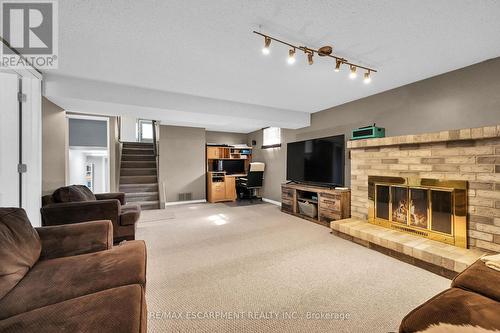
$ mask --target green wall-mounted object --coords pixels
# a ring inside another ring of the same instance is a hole
[[[385,137],[385,128],[376,127],[375,124],[372,126],[367,126],[352,130],[352,140],[366,139],[371,138],[380,138]]]

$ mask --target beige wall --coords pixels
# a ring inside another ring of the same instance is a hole
[[[176,126],[160,125],[159,160],[160,200],[162,204],[166,202],[178,201],[178,193],[182,193],[191,192],[193,200],[205,199],[205,129],[201,128],[183,127]]]
[[[500,123],[500,57],[488,61],[424,80],[418,82],[312,114],[311,126],[297,130],[285,130],[282,148],[271,150],[261,150],[262,131],[249,133],[248,144],[253,139],[258,141],[254,151],[254,160],[259,159],[267,164],[263,194],[265,198],[280,201],[280,184],[286,180],[286,143],[289,142],[340,134],[345,134],[348,140],[352,129],[376,123],[378,126],[385,127],[387,136],[423,133],[444,130],[486,126]],[[346,185],[350,186],[350,161],[346,157]],[[372,83],[376,84],[376,76]]]
[[[214,131],[206,131],[206,142],[208,143],[227,144],[231,145],[234,144],[246,144],[247,142],[247,134],[241,133],[220,132]]]
[[[65,113],[63,109],[43,97],[42,100],[42,194],[49,194],[59,187],[64,186],[66,182],[66,158],[67,136],[67,121]]]
[[[290,130],[282,129],[282,144],[281,148],[260,149],[262,145],[262,130],[250,133],[248,136],[248,145],[251,146],[252,140],[256,140],[256,145],[251,148],[253,148],[252,162],[263,162],[266,164],[265,168],[263,186],[260,195],[265,198],[277,201],[281,201],[281,189],[280,184],[285,182],[286,166],[286,142],[295,141],[294,130]]]

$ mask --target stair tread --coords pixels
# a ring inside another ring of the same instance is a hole
[[[156,167],[143,168],[139,167],[122,167],[121,170],[156,170]]]
[[[153,154],[147,155],[149,154],[132,154],[122,153],[122,157],[125,156],[141,156],[141,157],[145,156],[150,157],[154,157],[154,155]]]
[[[124,176],[120,176],[120,178],[127,178],[142,177],[156,177],[156,175],[122,175]]]
[[[128,141],[123,141],[122,144],[127,145],[127,144],[142,145],[153,145],[153,143],[151,142],[144,142]]]
[[[120,184],[120,187],[124,186],[125,187],[132,187],[149,186],[158,186],[158,183],[133,183],[131,184]]]
[[[126,161],[122,160],[122,164],[123,162],[128,163],[155,163],[154,159],[153,161],[136,161],[138,160]]]

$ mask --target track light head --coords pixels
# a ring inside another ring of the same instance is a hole
[[[295,63],[296,59],[295,58],[295,52],[296,52],[295,48],[291,49],[289,51],[288,64],[290,64],[290,65]]]
[[[339,72],[340,71],[340,67],[342,63],[342,61],[340,60],[336,60],[335,72]]]
[[[264,55],[268,55],[270,52],[269,45],[270,47],[271,42],[271,38],[267,37],[265,37],[265,44],[263,50],[262,48],[262,52]]]
[[[310,51],[306,54],[308,54],[308,64],[311,65],[313,64],[313,53],[314,52]]]
[[[370,71],[368,70],[364,75],[364,80],[362,81],[366,84],[369,84],[371,82]]]
[[[350,67],[350,71],[351,71],[349,75],[349,76],[351,79],[355,79],[357,76],[356,69],[358,69],[354,66],[352,64]]]

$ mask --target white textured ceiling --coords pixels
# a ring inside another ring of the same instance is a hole
[[[290,109],[289,117],[294,124],[287,127],[300,127],[308,124],[301,112],[314,112],[469,65],[500,55],[500,0],[466,0],[318,1],[277,0],[271,1],[218,0],[208,1],[166,0],[162,1],[96,0],[76,1],[59,1],[59,70],[49,71],[46,96],[67,109],[96,113],[110,106],[94,104],[103,97],[64,95],[64,89],[57,89],[67,77],[97,83],[116,84],[116,94],[130,95],[135,87],[158,92],[179,93],[187,100],[191,95],[198,105],[196,110],[198,126],[221,130],[250,131],[269,124],[279,125],[267,118],[266,113],[274,113],[285,119],[280,113]],[[361,79],[349,80],[346,71],[334,73],[332,60],[317,58],[314,66],[308,66],[302,54],[294,66],[286,64],[287,48],[272,42],[270,56],[261,55],[263,38],[250,33],[260,25],[262,32],[299,44],[317,48],[326,44],[334,45],[334,52],[355,62],[374,67],[380,71],[369,85],[364,85]],[[198,97],[222,100],[225,108],[231,108],[225,101],[239,102],[241,108],[231,114],[234,122],[215,127],[213,120],[218,111],[216,102],[203,109],[203,100]],[[189,124],[182,119],[184,108],[181,102],[173,108],[166,102],[154,108],[154,115],[165,123]],[[260,106],[266,106],[264,114],[250,121],[245,114]],[[133,105],[140,114],[141,94]],[[112,112],[121,113],[119,108]]]

